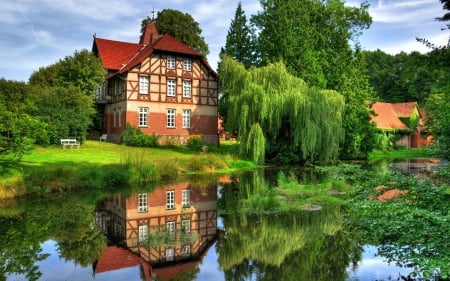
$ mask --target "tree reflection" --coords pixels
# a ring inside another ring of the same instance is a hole
[[[94,225],[94,205],[84,200],[78,196],[65,194],[43,199],[39,198],[27,198],[26,203],[21,205],[21,212],[17,211],[13,216],[4,215],[0,216],[0,280],[5,280],[7,275],[23,275],[29,280],[38,280],[42,275],[35,263],[46,259],[50,254],[42,252],[41,244],[50,239],[54,240],[58,243],[60,256],[83,266],[88,266],[98,259],[105,244],[104,237]]]
[[[252,279],[253,280],[345,280],[347,276],[346,270],[351,265],[355,266],[361,258],[362,249],[350,233],[343,229],[343,215],[340,206],[328,206],[320,211],[310,212],[306,211],[286,212],[269,211],[271,203],[265,202],[256,210],[245,209],[242,202],[250,198],[254,198],[261,194],[268,194],[270,188],[264,180],[262,171],[240,176],[239,181],[223,188],[221,194],[219,205],[222,209],[223,225],[217,245],[218,261],[225,273],[226,280],[233,281]]]

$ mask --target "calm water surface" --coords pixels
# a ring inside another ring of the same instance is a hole
[[[255,193],[264,179],[253,174],[240,176],[238,181],[227,180],[208,182],[183,182],[155,188],[104,194],[51,195],[44,198],[2,201],[0,205],[0,280],[170,280],[340,280],[374,281],[379,280],[397,280],[400,274],[407,275],[410,270],[388,264],[376,254],[376,246],[358,244],[351,233],[342,227],[343,212],[340,208],[326,207],[316,212],[255,213],[241,212],[237,209],[242,190]]]

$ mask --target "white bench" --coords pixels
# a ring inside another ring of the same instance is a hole
[[[73,148],[75,147],[79,149],[80,147],[80,142],[79,142],[75,139],[60,139],[61,143],[61,144],[64,150],[67,147]]]
[[[106,141],[107,139],[107,134],[103,134],[101,135],[99,140],[102,141]]]

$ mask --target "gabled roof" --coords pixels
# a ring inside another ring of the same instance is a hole
[[[397,116],[400,117],[409,117],[413,114],[414,108],[415,108],[419,105],[418,104],[417,102],[402,102],[400,103],[391,103],[392,106],[395,111]]]
[[[401,117],[407,117],[402,114],[405,114],[406,110],[404,111],[402,110],[403,106],[395,106],[391,103],[379,102],[373,103],[372,110],[376,114],[371,116],[372,121],[375,122],[377,128],[386,130],[409,131],[411,130],[398,118]],[[399,116],[395,107],[400,108],[400,114],[403,116]],[[408,117],[411,115],[407,115]]]
[[[93,50],[101,60],[105,69],[112,70],[118,70],[136,54],[143,46],[143,45],[132,43],[111,40],[99,38],[94,38]]]
[[[187,55],[193,57],[198,57],[205,65],[209,71],[216,75],[204,57],[197,51],[184,44],[168,34],[163,35],[159,35],[154,23],[150,22],[147,25],[145,30],[140,39],[139,43],[132,43],[99,38],[94,37],[93,48],[93,52],[102,60],[104,68],[113,73],[112,75],[124,73],[143,62],[148,57],[155,52]]]

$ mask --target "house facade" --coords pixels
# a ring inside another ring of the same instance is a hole
[[[106,199],[100,204],[96,213],[96,223],[111,241],[122,244],[130,251],[136,254],[155,268],[182,263],[198,261],[217,239],[217,186],[199,187],[186,183],[178,183],[159,188],[151,192],[144,191],[127,196],[119,194]],[[148,244],[149,239],[155,244]]]
[[[100,58],[107,73],[105,81],[101,88],[97,89],[95,99],[100,111],[103,115],[103,134],[107,134],[107,140],[119,143],[127,123],[139,128],[142,132],[158,136],[160,143],[185,143],[190,135],[201,135],[204,142],[211,144],[218,144],[218,133],[217,129],[218,119],[218,84],[217,75],[212,69],[204,57],[197,51],[187,46],[168,34],[160,35],[153,22],[149,22],[138,43],[131,43],[94,37],[93,46],[93,53]]]
[[[403,146],[408,148],[412,147],[414,148],[426,146],[432,141],[428,134],[427,128],[424,124],[424,113],[420,109],[417,102],[405,102],[397,103],[377,102],[372,105],[372,109],[374,113],[371,117],[372,122],[374,122],[378,130],[384,133],[396,135],[396,145]]]

